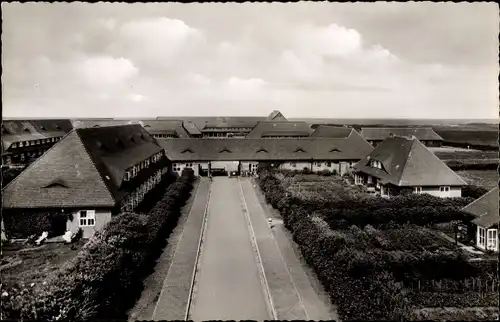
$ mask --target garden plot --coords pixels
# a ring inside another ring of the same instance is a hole
[[[261,173],[259,182],[268,202],[280,211],[285,225],[291,232],[308,264],[312,266],[331,298],[338,306],[340,320],[411,320],[422,319],[421,315],[417,316],[416,310],[438,307],[464,308],[471,307],[489,308],[498,304],[498,280],[493,273],[497,271],[496,261],[473,261],[450,240],[439,238],[431,227],[436,224],[471,220],[470,215],[459,210],[470,202],[470,198],[440,198],[427,195],[417,195],[401,196],[388,199],[360,195],[346,189],[339,189],[343,184],[337,181],[338,186],[326,184],[327,180],[318,178],[312,187],[307,182],[313,182],[315,178],[309,177],[305,181],[300,175],[293,177],[270,173]],[[296,193],[295,184],[307,187],[307,193]],[[470,281],[478,281],[484,288],[470,287]],[[429,284],[440,288],[429,290]],[[415,287],[426,284],[425,288]]]

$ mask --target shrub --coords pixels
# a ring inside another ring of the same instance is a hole
[[[178,219],[180,211],[191,190],[191,180],[189,176],[180,178],[168,187],[166,194],[146,216],[132,213],[124,213],[113,218],[102,231],[97,232],[74,259],[49,276],[45,285],[37,285],[28,291],[22,287],[16,286],[8,290],[9,296],[2,299],[2,319],[21,319],[53,321],[62,319],[66,320],[125,319],[125,312],[140,293],[142,285],[142,279],[154,264],[154,260],[160,250],[161,241],[166,239]]]
[[[481,187],[473,185],[469,185],[462,188],[462,195],[463,197],[472,198],[476,199],[482,196],[489,191],[488,190],[488,189]]]
[[[316,173],[319,175],[324,176],[331,176],[336,174],[337,173],[335,169],[332,171],[325,169],[326,170],[322,170]]]
[[[3,210],[3,218],[6,232],[10,238],[19,239],[25,239],[33,235],[40,235],[45,231],[49,232],[49,237],[63,235],[66,229],[66,225],[69,215],[64,213],[47,211],[34,212],[14,210],[8,209],[10,210]]]
[[[25,168],[12,168],[2,167],[2,176],[1,180],[2,188],[6,186],[8,184],[20,174],[24,169]]]

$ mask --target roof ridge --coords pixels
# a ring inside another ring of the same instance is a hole
[[[102,183],[103,183],[111,198],[115,203],[115,206],[117,201],[114,196],[105,180],[104,181],[103,175],[99,170],[94,159],[94,157],[89,151],[83,141],[78,132],[76,132],[77,136],[80,141],[82,146],[89,157],[89,158],[93,165],[100,178]]]
[[[402,169],[401,174],[398,181],[398,185],[401,186],[402,184],[402,178],[403,178],[406,167],[406,163],[407,164],[409,159],[411,155],[412,150],[413,150],[416,138],[415,139],[411,139],[411,145],[406,158],[403,164],[402,165]]]
[[[4,187],[2,187],[2,190],[6,189],[8,187],[13,183],[19,178],[21,174],[33,166],[38,162],[40,162],[39,160],[51,150],[60,142],[68,136],[74,131],[77,129],[73,128],[68,132],[57,142],[48,149],[40,156],[34,161],[25,168],[24,167],[23,171],[10,182]],[[3,196],[2,198],[2,203],[3,201]]]

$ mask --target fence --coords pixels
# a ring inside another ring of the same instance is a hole
[[[480,277],[470,278],[460,280],[450,280],[446,279],[440,280],[426,280],[410,281],[404,284],[413,291],[424,292],[437,292],[450,293],[473,292],[484,294],[489,294],[499,292],[499,282],[498,278]]]

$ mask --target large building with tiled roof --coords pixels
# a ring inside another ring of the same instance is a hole
[[[268,138],[219,140],[213,139],[187,139],[163,140],[158,143],[164,148],[168,159],[172,162],[173,170],[179,173],[186,167],[193,169],[196,174],[218,170],[223,171],[254,172],[260,163],[272,164],[277,168],[293,170],[302,170],[306,168],[315,171],[329,170],[342,174],[350,171],[354,164],[372,151],[373,147],[359,136],[351,135],[342,139],[304,138],[292,139]]]
[[[60,119],[43,119],[39,120],[2,120],[2,165],[26,165],[33,161],[58,141],[73,128],[70,120]]]
[[[355,165],[355,183],[361,185],[365,185],[380,191],[381,196],[390,196],[411,193],[425,193],[442,197],[461,197],[461,189],[468,184],[429,150],[416,138],[410,138],[394,136],[388,138],[378,145],[374,150]]]
[[[281,112],[277,110],[273,110],[268,117],[257,117],[253,116],[249,117],[243,116],[229,116],[207,117],[180,117],[177,119],[182,119],[187,130],[191,137],[218,138],[242,138],[246,137],[262,122],[268,121],[283,122],[287,121]],[[175,119],[172,117],[158,117],[157,120],[170,120]]]
[[[288,121],[264,121],[260,122],[247,134],[246,138],[295,138],[308,137],[313,131],[310,127],[308,123],[300,121],[296,122],[292,121]]]
[[[464,211],[470,213],[476,217],[472,222],[476,226],[476,230],[475,234],[476,238],[476,246],[481,249],[485,250],[489,250],[497,252],[499,251],[499,240],[498,231],[500,219],[499,212],[499,188],[496,187],[481,197],[477,199],[462,209]]]
[[[310,135],[310,137],[321,138],[343,138],[348,136],[352,133],[359,136],[360,134],[354,129],[347,127],[333,126],[323,125],[319,125]]]
[[[134,119],[80,119],[78,120],[73,120],[73,126],[76,128],[82,128],[101,127],[131,124],[140,124],[155,138],[159,139],[168,138],[186,138],[191,137],[184,125],[182,120],[156,120],[140,119],[142,120]]]
[[[362,127],[361,130],[361,134],[368,142],[374,146],[376,146],[386,139],[392,135],[394,136],[415,137],[424,145],[430,147],[438,147],[442,145],[443,138],[436,133],[432,128],[428,127],[399,128],[394,127],[390,128],[376,128]]]
[[[28,167],[2,190],[4,212],[21,215],[25,212],[38,213],[63,212],[69,215],[67,229],[74,231],[81,227],[85,237],[91,236],[95,230],[100,228],[109,221],[112,215],[121,211],[133,210],[142,200],[146,193],[156,185],[168,171],[168,165],[164,150],[148,132],[140,124],[91,128],[79,128],[71,131]]]

